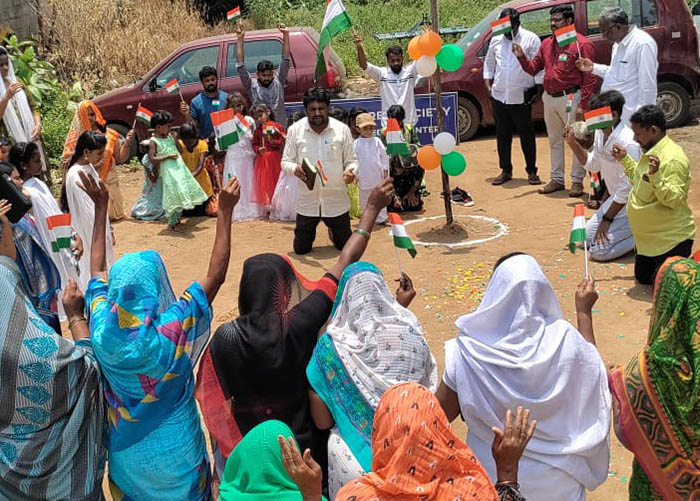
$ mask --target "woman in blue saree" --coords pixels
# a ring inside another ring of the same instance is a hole
[[[125,255],[106,272],[105,237],[106,214],[109,195],[104,185],[81,173],[82,187],[95,204],[95,224],[93,232],[91,263],[92,276],[86,294],[94,350],[108,384],[106,396],[110,426],[109,455],[110,489],[114,498],[121,500],[210,500],[210,468],[204,435],[194,398],[194,368],[208,340],[212,315],[211,304],[226,276],[230,252],[231,214],[239,196],[239,183],[234,177],[220,194],[216,236],[207,275],[204,279],[194,282],[177,300],[170,285],[165,267],[157,252],[147,251]]]
[[[437,387],[437,368],[417,317],[406,308],[415,294],[409,278],[404,274],[396,297],[392,295],[379,269],[368,262],[359,262],[347,267],[341,278],[327,331],[318,341],[307,369],[307,377],[312,389],[310,393],[311,411],[316,426],[320,429],[331,429],[328,445],[329,494],[332,500],[344,484],[370,471],[372,462],[371,437],[375,410],[383,394],[393,385],[404,382],[416,382],[435,391]]]

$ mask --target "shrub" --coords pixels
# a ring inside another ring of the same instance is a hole
[[[109,0],[105,1],[85,0],[47,0],[42,7],[43,26],[40,39],[48,60],[53,63],[62,82],[80,81],[87,95],[93,95],[134,81],[179,46],[188,41],[223,33],[223,27],[212,28],[204,22],[198,12],[189,8],[184,0]]]
[[[45,100],[41,108],[42,122],[42,141],[49,165],[53,171],[60,170],[60,162],[65,140],[76,108],[76,102],[80,97],[80,88],[75,85],[70,94],[62,91],[56,91],[49,96]],[[56,181],[55,176],[52,177]]]
[[[10,55],[17,79],[23,83],[25,90],[28,94],[32,102],[37,106],[41,106],[45,97],[55,92],[59,89],[59,85],[56,79],[53,66],[49,63],[40,59],[36,53],[33,42],[27,41],[19,41],[17,37],[13,35],[4,40],[5,47]]]

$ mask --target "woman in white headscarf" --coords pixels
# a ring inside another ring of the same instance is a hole
[[[445,349],[445,371],[437,395],[450,421],[460,413],[469,425],[467,441],[495,483],[496,467],[491,454],[494,427],[502,428],[506,409],[520,406],[530,409],[533,418],[537,420],[537,428],[522,457],[519,468],[520,491],[525,498],[539,501],[584,500],[586,489],[593,490],[606,480],[608,474],[611,397],[608,387],[606,369],[593,341],[592,324],[580,324],[581,332],[564,319],[556,294],[535,259],[527,254],[508,255],[497,263],[481,304],[475,312],[460,317],[456,323],[459,330],[457,337],[447,342]]]
[[[9,54],[4,47],[0,47],[0,115],[8,134],[12,137],[14,143],[23,142],[38,142],[41,134],[41,123],[39,113],[31,110],[28,99],[21,82],[17,80]],[[39,148],[42,158],[42,169],[47,169],[43,149],[39,142]]]

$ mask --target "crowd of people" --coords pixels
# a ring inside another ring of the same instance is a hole
[[[286,118],[283,93],[289,61],[289,35],[284,25],[281,67],[261,60],[254,78],[244,68],[245,33],[239,28],[238,67],[246,94],[221,91],[215,68],[201,69],[202,92],[179,109],[185,121],[174,134],[175,116],[159,109],[149,118],[153,134],[144,145],[144,188],[130,215],[137,219],[166,222],[174,230],[182,217],[215,216],[217,225],[208,268],[177,296],[159,253],[146,250],[115,258],[116,239],[110,223],[125,216],[115,165],[127,159],[135,137],[133,130],[123,137],[108,127],[94,102],[80,102],[64,147],[62,194],[57,202],[44,180],[41,121],[15,77],[8,54],[0,49],[0,112],[9,140],[0,140],[0,172],[33,206],[14,223],[9,220],[12,204],[0,199],[0,377],[0,500],[102,499],[105,470],[114,500],[300,499],[314,501],[497,499],[501,501],[583,499],[608,478],[611,425],[621,443],[634,454],[630,500],[694,499],[700,491],[697,391],[700,265],[690,259],[696,226],[688,204],[689,160],[667,134],[663,112],[649,101],[655,96],[655,44],[616,7],[600,14],[600,33],[616,43],[609,68],[594,64],[594,48],[581,36],[578,50],[537,38],[520,26],[517,11],[504,9],[513,31],[491,39],[484,75],[496,112],[500,174],[492,183],[501,185],[512,178],[510,147],[514,129],[520,133],[530,184],[540,184],[530,113],[540,75],[552,161],[551,178],[541,193],[564,190],[564,145],[574,154],[570,196],[581,196],[585,171],[604,178],[597,210],[586,226],[592,259],[613,260],[636,249],[635,277],[641,284],[655,284],[648,341],[626,366],[606,368],[596,346],[592,316],[597,297],[594,278],[585,279],[575,290],[576,326],[564,318],[557,296],[535,258],[519,251],[498,259],[478,309],[457,319],[457,337],[446,342],[442,378],[417,316],[409,309],[417,291],[404,273],[394,293],[376,265],[362,261],[374,228],[392,211],[421,210],[425,191],[417,154],[413,92],[417,79],[415,64],[404,65],[402,49],[389,47],[386,68],[370,65],[356,36],[359,66],[380,83],[383,117],[397,119],[410,155],[390,155],[370,113],[334,109],[327,90],[312,87],[304,96],[305,113]],[[212,302],[226,281],[235,221],[261,218],[296,221],[293,248],[297,255],[311,252],[321,220],[340,253],[335,264],[316,281],[301,275],[287,256],[260,253],[245,260],[238,289],[238,316],[213,326]],[[231,108],[244,125],[235,144],[219,149],[210,113]],[[71,215],[71,248],[57,248],[49,217]],[[612,125],[591,133],[580,119],[586,110],[611,107]],[[574,13],[568,6],[550,10],[552,31],[572,23]],[[322,166],[322,179],[309,188],[304,159]],[[449,424],[460,416],[469,426],[466,439],[456,435]],[[567,95],[574,95],[574,121],[566,110]],[[604,78],[601,93],[595,93],[595,75]]]

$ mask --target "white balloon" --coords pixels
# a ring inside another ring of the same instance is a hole
[[[456,145],[456,141],[455,137],[451,134],[447,132],[443,132],[435,136],[433,146],[437,152],[442,155],[446,155],[450,153],[455,149]]]
[[[421,56],[416,62],[416,70],[419,75],[423,77],[427,77],[432,76],[435,72],[437,68],[437,62],[435,57]]]

